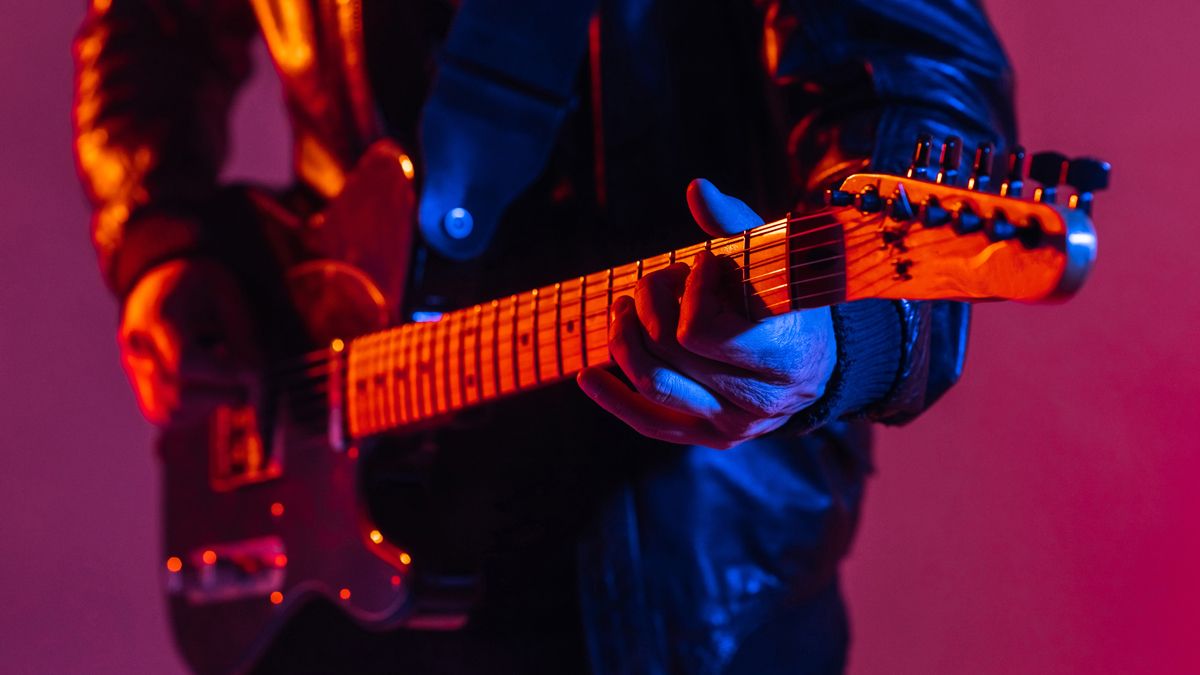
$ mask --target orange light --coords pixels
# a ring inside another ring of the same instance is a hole
[[[277,605],[281,604],[283,600],[283,594],[278,591],[273,591],[269,597],[271,603]]]
[[[273,516],[278,517],[282,516],[284,513],[284,505],[280,502],[273,502],[270,507],[270,511]]]
[[[378,544],[382,543],[384,538],[381,532],[377,530],[370,530],[369,537],[373,543]]]
[[[393,575],[391,578],[391,582],[393,586],[399,586],[401,582],[401,578],[397,575]]]
[[[287,564],[287,555],[280,553],[275,556],[274,561],[276,567],[285,567]]]
[[[338,353],[342,352],[345,348],[345,344],[343,340],[339,338],[336,338],[332,340],[330,347],[333,352]]]
[[[343,600],[348,600],[351,596],[351,591],[347,588],[342,588],[339,592],[339,597]]]
[[[399,555],[399,560],[401,564],[406,566],[410,564],[412,560],[411,556],[405,552],[401,552]]]
[[[401,154],[399,158],[399,161],[402,171],[406,178],[412,179],[414,175],[414,167],[410,158],[406,155]]]
[[[166,567],[169,572],[176,573],[182,570],[182,560],[178,557],[171,556],[166,560]]]
[[[210,549],[211,550],[205,550],[202,555],[202,560],[206,565],[211,565],[215,564],[217,560],[217,556],[216,552]]]

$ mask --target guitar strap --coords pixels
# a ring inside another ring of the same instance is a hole
[[[424,172],[418,217],[423,240],[435,250],[454,260],[475,258],[485,250],[505,209],[540,175],[547,162],[575,93],[575,81],[587,47],[589,22],[598,0],[462,0],[439,58],[438,71],[421,113],[419,133]]]

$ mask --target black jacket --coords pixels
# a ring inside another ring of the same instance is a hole
[[[615,0],[602,2],[578,105],[543,178],[514,206],[506,223],[544,212],[555,187],[566,181],[576,209],[594,214],[601,241],[624,241],[620,250],[587,249],[610,264],[697,239],[681,195],[688,179],[704,175],[769,218],[811,204],[824,187],[861,168],[900,172],[918,132],[1007,145],[1014,138],[1009,65],[980,6],[971,0],[781,0],[775,1]],[[868,420],[902,424],[926,409],[959,378],[965,353],[969,308],[958,303],[862,302],[835,308],[839,363],[827,397],[780,432],[725,453],[647,443],[581,411],[572,423],[594,429],[588,449],[623,446],[629,455],[655,454],[612,470],[616,480],[585,504],[566,530],[578,541],[578,588],[590,660],[595,672],[762,671],[767,662],[787,673],[836,669],[844,657],[845,635],[835,569],[851,542],[869,462]],[[213,209],[226,143],[229,104],[248,71],[247,41],[255,32],[254,11],[280,73],[294,130],[297,178],[314,195],[333,196],[359,153],[379,135],[414,136],[418,99],[401,93],[379,114],[387,85],[363,67],[363,53],[377,59],[362,36],[362,2],[114,0],[92,4],[74,47],[76,60],[75,147],[82,178],[96,208],[92,232],[106,278],[119,297],[154,263],[184,255],[223,255],[230,239]],[[405,36],[414,70],[394,81],[425,88],[435,59],[442,2],[431,0],[399,9],[424,12],[415,35]],[[505,224],[486,257],[491,264],[525,255],[519,225]],[[515,266],[487,265],[494,285],[530,286],[546,278],[523,279]]]

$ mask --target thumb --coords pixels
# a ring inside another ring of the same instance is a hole
[[[739,233],[763,224],[763,220],[748,206],[740,200],[722,193],[708,180],[702,178],[691,181],[687,189],[687,200],[692,216],[704,231],[712,237],[721,237]]]

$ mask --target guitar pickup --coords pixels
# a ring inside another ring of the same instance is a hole
[[[172,557],[167,560],[166,592],[176,595],[182,594],[190,604],[199,605],[227,602],[245,598],[269,596],[273,592],[282,589],[286,574],[287,558],[282,538],[269,536],[206,546],[194,550],[181,557]]]

